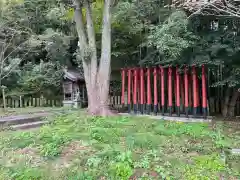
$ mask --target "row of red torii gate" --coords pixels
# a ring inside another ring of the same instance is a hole
[[[139,113],[144,114],[149,114],[152,112],[156,115],[161,112],[162,115],[166,115],[171,116],[175,115],[180,116],[180,114],[184,113],[186,117],[193,114],[193,117],[204,116],[202,117],[207,118],[208,113],[207,108],[207,84],[205,67],[203,64],[200,68],[195,66],[185,66],[182,73],[178,67],[171,67],[173,66],[165,67],[161,66],[157,67],[147,68],[142,68],[138,67],[134,68],[125,68],[121,69],[122,79],[122,83],[121,102],[123,106],[127,104],[129,113],[134,112],[135,114]],[[183,111],[179,110],[181,105],[183,107]],[[125,97],[127,93],[127,100]],[[193,101],[190,104],[190,100]]]

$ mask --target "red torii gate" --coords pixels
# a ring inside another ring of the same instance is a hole
[[[206,77],[205,68],[202,64],[201,71],[202,76],[201,81],[201,85],[197,76],[196,66],[189,67],[185,66],[183,78],[180,76],[178,66],[174,68],[170,66],[167,68],[162,67],[162,66],[150,68],[126,68],[121,70],[122,76],[122,95],[121,102],[124,107],[125,103],[125,86],[127,85],[127,97],[128,112],[131,113],[133,108],[134,113],[140,112],[142,114],[146,113],[150,114],[153,106],[153,111],[156,116],[161,108],[162,116],[166,113],[165,109],[166,103],[168,108],[169,116],[171,116],[174,111],[180,117],[180,108],[181,104],[180,99],[185,98],[183,102],[186,118],[189,114],[189,93],[193,95],[193,114],[195,117],[198,113],[198,107],[202,106],[201,114],[206,118],[207,116],[207,98]],[[167,85],[167,104],[165,98],[165,85]],[[184,84],[184,91],[180,92],[180,86]],[[153,74],[153,90],[151,84]],[[192,83],[192,92],[189,90]],[[199,85],[202,87],[200,92],[199,89]],[[189,70],[191,70],[192,74],[189,74]],[[173,98],[173,93],[173,88],[175,97]],[[172,107],[175,103],[176,108]],[[165,77],[166,73],[167,69],[167,77]],[[126,83],[126,75],[127,77],[127,84]],[[153,95],[153,103],[152,100],[152,93]],[[146,80],[147,84],[144,84]],[[174,87],[173,87],[173,81],[174,81]],[[144,91],[146,87],[147,91]],[[173,102],[173,99],[175,100],[174,104]],[[200,100],[200,95],[201,97],[201,103]]]

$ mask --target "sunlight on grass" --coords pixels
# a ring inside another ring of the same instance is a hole
[[[72,111],[71,113],[57,116],[53,119],[51,124],[45,126],[36,131],[22,132],[5,132],[0,134],[1,136],[0,179],[11,179],[15,180],[32,179],[77,179],[84,180],[107,179],[111,180],[146,179],[182,179],[186,180],[203,179],[207,177],[211,179],[217,179],[223,175],[226,177],[239,177],[240,171],[237,165],[240,158],[223,152],[227,152],[228,148],[239,145],[239,137],[233,136],[234,132],[227,134],[224,127],[221,123],[216,131],[212,131],[208,124],[200,123],[194,123],[188,124],[154,120],[143,117],[113,117],[105,118],[88,116],[82,113]]]

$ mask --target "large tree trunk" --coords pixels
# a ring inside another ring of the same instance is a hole
[[[103,13],[102,34],[101,53],[101,57],[98,72],[98,76],[97,83],[99,91],[100,106],[99,107],[98,112],[95,113],[106,116],[104,115],[110,115],[114,114],[110,111],[108,104],[109,86],[110,82],[111,66],[111,11],[110,13],[111,5],[111,0],[105,0]]]
[[[98,67],[97,55],[96,42],[94,29],[92,16],[92,12],[90,4],[88,0],[82,0],[84,1],[77,0],[73,0],[75,7],[75,19],[80,45],[80,56],[83,66],[84,71],[84,75],[88,96],[88,112],[95,115],[112,115],[113,113],[109,110],[108,103],[109,85],[111,69],[110,70],[111,60],[111,15],[110,11],[111,5],[111,0],[105,0],[104,5],[103,15],[102,34],[102,38],[101,57],[100,62]],[[84,28],[82,11],[82,5],[86,10],[87,32],[87,36]]]
[[[95,92],[92,92],[95,90],[91,82],[92,78],[91,67],[91,61],[88,56],[89,48],[88,41],[87,43],[87,38],[83,22],[82,7],[82,3],[79,1],[81,0],[73,0],[73,3],[75,7],[74,20],[75,18],[77,33],[78,33],[79,43],[80,57],[79,57],[83,66],[84,73],[84,77],[87,91],[88,99],[88,107],[90,110],[93,105],[92,100],[93,102]],[[88,9],[87,17],[88,21],[88,27],[87,25],[88,30],[88,34],[89,36],[92,32],[90,30],[89,31],[91,22],[88,20],[92,18],[91,17],[90,10]],[[88,38],[91,43],[92,49],[94,45],[94,41],[92,44],[93,38],[95,39],[95,37],[91,37],[90,39]],[[88,3],[87,5],[85,1],[84,5],[88,7]],[[90,53],[90,58],[93,54],[94,53]]]
[[[89,72],[90,70],[89,77],[89,87],[87,88],[88,96],[88,111],[90,112],[94,112],[97,106],[98,107],[99,106],[98,89],[96,83],[98,62],[97,61],[97,56],[96,41],[94,29],[93,19],[92,14],[92,10],[90,4],[88,0],[84,0],[84,3],[83,3],[86,10],[87,31],[88,39],[88,43],[89,47],[88,47],[91,53],[90,52]]]
[[[224,99],[224,101],[222,109],[222,115],[225,119],[227,116],[229,103],[230,95],[230,90],[232,89],[228,88],[227,88]]]
[[[228,113],[228,115],[227,113],[228,118],[232,118],[233,117],[235,113],[234,112],[236,104],[236,102],[239,96],[239,94],[238,90],[235,89],[233,92],[233,94],[229,104]]]

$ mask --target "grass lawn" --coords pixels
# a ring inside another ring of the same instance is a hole
[[[52,124],[43,127],[37,131],[4,133],[0,134],[1,139],[0,146],[1,151],[0,158],[0,179],[5,180],[46,180],[50,179],[59,180],[94,180],[99,179],[103,180],[154,179],[158,180],[163,179],[190,180],[214,180],[224,176],[224,179],[240,179],[240,156],[228,154],[228,148],[240,148],[240,130],[234,129],[235,125],[218,123],[215,131],[213,131],[210,125],[201,123],[187,124],[153,120],[146,117],[114,117],[108,118],[94,117],[90,117],[78,112],[72,112],[67,115],[62,115],[54,118]]]
[[[0,112],[0,117],[2,117],[14,115],[31,114],[35,113],[44,112],[49,112],[57,110],[61,110],[64,108],[60,107],[28,107],[24,108],[8,108],[4,111],[1,107]]]

